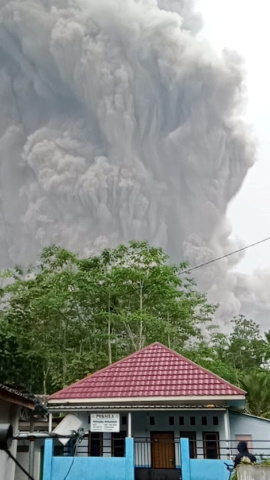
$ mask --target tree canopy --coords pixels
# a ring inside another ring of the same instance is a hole
[[[44,249],[36,265],[24,271],[18,268],[11,272],[9,282],[2,292],[3,317],[1,321],[1,333],[6,341],[15,342],[12,346],[18,360],[24,355],[34,367],[34,373],[28,369],[23,378],[24,383],[33,390],[47,392],[60,388],[154,341],[160,341],[179,351],[184,348],[185,343],[192,338],[200,338],[202,325],[210,321],[215,308],[207,303],[206,296],[197,292],[193,280],[183,273],[187,264],[171,265],[167,256],[161,248],[151,247],[147,242],[131,242],[128,246],[121,245],[114,249],[103,251],[100,255],[86,259],[82,259],[68,251],[56,246]],[[12,368],[4,369],[12,377]],[[8,341],[7,330],[10,336]]]
[[[241,315],[231,319],[231,331],[226,335],[215,324],[213,315],[217,307],[209,304],[205,295],[199,292],[194,282],[186,272],[187,263],[173,264],[161,248],[151,246],[145,242],[132,242],[112,249],[106,249],[99,255],[88,258],[83,258],[58,246],[45,247],[35,264],[24,269],[18,267],[1,273],[2,281],[0,319],[0,382],[22,385],[34,393],[50,393],[71,383],[155,341],[159,341],[248,392],[247,401],[247,412],[270,418],[270,399],[268,393],[270,389],[270,332],[262,333],[257,323]]]

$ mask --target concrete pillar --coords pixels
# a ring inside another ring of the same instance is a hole
[[[51,432],[52,432],[52,413],[49,413],[49,418],[48,431]]]
[[[180,441],[180,452],[181,466],[182,480],[191,480],[190,463],[190,462],[189,439],[185,438],[181,438]]]
[[[134,480],[135,476],[135,469],[134,448],[134,439],[132,438],[126,437],[125,441],[125,445],[126,455],[125,454],[126,459],[125,472],[125,480]]]
[[[229,415],[229,411],[227,408],[224,414],[224,424],[225,438],[227,450],[227,457],[230,458],[231,451],[230,438],[230,426]]]
[[[52,478],[53,455],[53,440],[51,439],[47,439],[45,440],[44,451],[44,457],[43,476],[43,480],[51,480]]]

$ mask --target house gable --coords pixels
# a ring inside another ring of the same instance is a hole
[[[49,403],[79,403],[86,402],[93,403],[105,401],[110,402],[115,401],[159,401],[163,399],[172,400],[184,400],[189,401],[199,399],[226,400],[231,399],[244,400],[245,392],[227,382],[221,378],[161,344],[156,342],[133,354],[57,392],[49,397]]]

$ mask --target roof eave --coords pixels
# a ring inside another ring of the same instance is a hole
[[[166,403],[173,404],[173,403],[182,404],[190,403],[195,404],[210,404],[214,402],[241,401],[245,401],[245,395],[238,394],[240,395],[223,395],[201,396],[188,396],[166,397],[162,396],[150,397],[129,397],[97,398],[69,398],[49,399],[48,404],[49,407],[53,405],[104,405],[102,404],[111,405],[119,404],[126,405],[133,405],[137,403],[144,404],[162,404]]]
[[[0,399],[9,403],[18,405],[18,406],[27,408],[31,410],[35,410],[35,402],[14,393],[2,390],[0,390]]]

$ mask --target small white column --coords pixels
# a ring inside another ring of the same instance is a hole
[[[230,457],[231,452],[230,449],[230,428],[229,415],[229,411],[227,408],[224,414],[224,425],[225,435],[226,445],[228,452],[227,456]]]
[[[132,437],[132,416],[131,412],[128,412],[128,437]]]
[[[49,417],[48,430],[50,434],[52,431],[52,413],[49,413]]]

